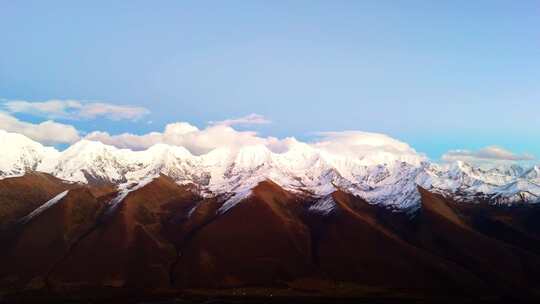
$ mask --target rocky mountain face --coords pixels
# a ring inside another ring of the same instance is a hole
[[[421,299],[444,296],[462,299],[488,297],[529,300],[537,298],[540,285],[540,219],[538,169],[513,167],[485,170],[460,162],[442,165],[428,163],[424,157],[364,155],[358,158],[338,156],[303,143],[293,143],[286,152],[276,153],[263,146],[244,147],[238,150],[218,149],[203,155],[194,155],[182,147],[158,145],[144,151],[122,150],[96,142],[81,141],[61,152],[43,146],[19,135],[0,131],[0,138],[7,156],[0,160],[0,290],[6,296],[20,291],[109,293],[113,290],[127,290],[147,293],[176,292],[191,290],[237,290],[241,288],[266,288],[290,294],[325,296],[403,296]]]

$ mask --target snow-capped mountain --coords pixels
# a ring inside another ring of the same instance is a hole
[[[496,188],[490,193],[488,193],[490,199],[494,202],[498,204],[510,204],[518,202],[535,203],[540,202],[540,185],[525,179],[517,179],[509,183]]]
[[[535,181],[538,185],[540,182],[540,166],[535,166],[531,168],[530,169],[523,172],[520,177],[524,179]]]
[[[431,176],[428,183],[424,185],[427,188],[439,193],[450,196],[459,201],[470,202],[481,200],[499,204],[510,204],[523,202],[528,203],[535,203],[540,202],[538,189],[539,185],[534,173],[536,166],[528,170],[514,165],[507,168],[495,168],[488,170],[481,169],[460,161],[454,163],[441,166],[431,165],[430,170]]]
[[[38,166],[48,166],[54,162],[60,154],[56,149],[44,146],[22,135],[14,133],[10,133],[0,129],[0,146],[2,150],[0,160],[0,179],[3,178],[13,176],[18,176],[29,170],[38,170]]]
[[[128,150],[119,150],[114,147],[97,142],[85,140],[81,140],[68,148],[57,156],[54,162],[49,162],[37,167],[37,170],[49,173],[59,178],[71,181],[87,183],[88,182],[109,182],[118,183],[127,181],[125,175],[132,169],[131,164],[136,158],[131,156],[135,153]]]
[[[330,150],[292,140],[287,150],[280,153],[274,152],[264,145],[245,146],[237,149],[219,148],[202,155],[194,155],[183,147],[158,144],[144,151],[135,151],[113,147],[96,141],[82,140],[61,152],[33,141],[22,135],[0,131],[0,142],[3,148],[0,163],[0,178],[20,175],[32,170],[45,172],[67,181],[83,183],[109,183],[121,185],[136,183],[160,174],[167,175],[179,184],[195,184],[202,194],[207,196],[229,193],[234,198],[245,194],[263,180],[270,180],[287,190],[315,197],[322,198],[339,189],[361,197],[373,204],[380,204],[400,209],[414,207],[421,201],[417,186],[466,202],[472,202],[480,199],[499,204],[507,204],[523,202],[530,203],[538,202],[540,197],[540,170],[538,166],[526,170],[517,166],[485,170],[460,161],[441,165],[428,162],[424,156],[418,154],[381,152],[372,147],[356,155],[334,153]]]

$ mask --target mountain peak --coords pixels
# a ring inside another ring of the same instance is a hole
[[[262,145],[253,145],[240,148],[236,154],[234,162],[235,168],[240,169],[252,169],[266,164],[267,165],[272,162],[272,153],[266,146]]]
[[[166,144],[160,143],[159,143],[152,146],[145,151],[143,151],[148,153],[148,154],[156,156],[161,155],[168,153],[172,154],[178,157],[183,157],[187,158],[189,157],[193,157],[193,154],[183,146],[174,146]]]
[[[100,150],[117,150],[119,149],[115,147],[110,145],[107,145],[99,141],[90,140],[86,139],[81,139],[66,149],[66,151],[77,151],[79,152],[84,150],[88,151],[95,150],[93,151]]]
[[[49,147],[45,147],[41,144],[23,135],[15,133],[8,132],[4,130],[0,130],[0,144],[2,147],[2,155],[0,158],[0,178],[12,176],[19,176],[30,170],[36,170],[39,166],[50,162],[60,154],[56,149]]]

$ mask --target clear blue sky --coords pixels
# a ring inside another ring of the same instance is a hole
[[[403,140],[435,159],[448,149],[463,148],[474,149],[490,145],[499,145],[518,153],[527,152],[540,156],[540,3],[536,1],[470,1],[401,1],[188,1],[85,1],[0,1],[0,98],[36,101],[55,99],[101,100],[112,103],[144,106],[153,112],[147,117],[154,123],[97,120],[72,122],[79,128],[88,131],[99,129],[114,133],[127,131],[139,133],[162,129],[167,122],[186,121],[202,127],[206,122],[257,113],[271,119],[274,123],[253,127],[262,134],[281,137],[293,135],[301,139],[308,139],[317,131],[361,130],[385,133]]]

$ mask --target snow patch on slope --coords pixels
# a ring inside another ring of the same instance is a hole
[[[116,196],[112,200],[108,202],[109,207],[106,212],[107,215],[113,214],[115,211],[121,204],[126,197],[132,192],[142,188],[147,185],[159,176],[151,176],[147,177],[140,181],[135,183],[131,182],[122,184],[118,186],[118,192]]]
[[[246,199],[252,194],[251,190],[247,190],[239,192],[238,192],[234,194],[228,199],[224,202],[222,206],[217,210],[217,213],[221,215],[224,214],[234,207],[238,204],[245,199]]]
[[[311,212],[312,212],[323,215],[327,215],[331,213],[335,210],[337,206],[331,194],[327,196],[322,198],[318,200],[307,209]]]
[[[44,212],[48,209],[56,204],[61,200],[68,194],[69,190],[67,190],[62,192],[43,204],[39,207],[26,216],[20,219],[18,223],[25,224],[27,223]]]

